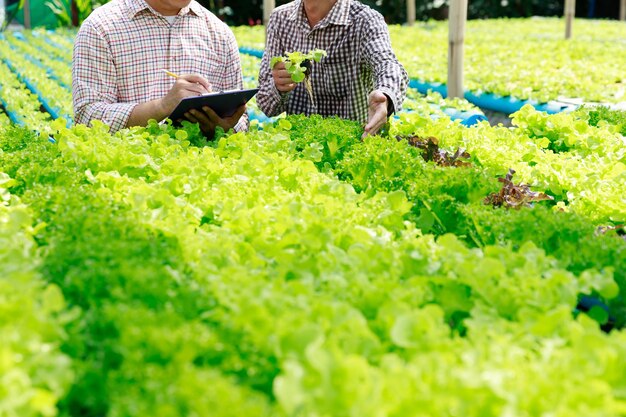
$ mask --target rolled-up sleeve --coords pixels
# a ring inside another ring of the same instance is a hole
[[[243,89],[243,78],[238,45],[236,39],[232,31],[228,27],[225,32],[225,40],[227,57],[224,61],[228,63],[224,68],[223,77],[225,81],[224,90]],[[249,124],[249,118],[246,111],[233,128],[237,132],[247,131]]]
[[[72,66],[74,118],[76,123],[89,125],[92,120],[100,120],[109,126],[112,132],[125,128],[134,108],[138,103],[118,103],[117,73],[111,50],[105,35],[95,27],[87,19],[80,29],[75,40]]]
[[[393,51],[387,26],[382,16],[376,12],[372,12],[372,17],[368,21],[369,26],[365,29],[367,32],[363,38],[363,48],[365,57],[367,61],[373,69],[374,77],[375,89],[379,90],[391,98],[395,112],[400,111],[405,97],[408,84],[408,76],[406,71],[400,63]]]

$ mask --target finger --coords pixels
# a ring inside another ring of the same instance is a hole
[[[288,71],[284,70],[279,70],[281,71],[276,71],[276,75],[281,78],[291,78],[291,77]]]
[[[190,111],[195,118],[198,122],[200,124],[204,126],[208,126],[212,125],[211,121],[205,112],[196,110],[195,109]]]
[[[279,62],[281,61],[277,62],[273,68],[273,69],[278,70],[285,70],[285,66],[284,62]]]
[[[183,115],[185,115],[186,119],[193,123],[198,123],[198,120],[189,112],[187,112]]]
[[[200,75],[196,74],[186,74],[181,76],[178,78],[187,81],[191,83],[196,83],[201,85],[206,91],[210,91],[211,90],[211,86],[209,82],[205,78]]]
[[[204,106],[203,109],[206,115],[214,125],[220,125],[219,121],[223,120],[217,114],[214,110],[207,106]]]
[[[195,96],[210,93],[202,85],[195,83],[190,83],[183,80],[181,83],[174,87],[185,97],[190,96]]]
[[[184,80],[181,84],[181,90],[187,91],[191,92],[196,95],[201,94],[205,94],[209,92],[203,85],[196,83],[191,83]]]
[[[373,136],[377,134],[384,124],[383,122],[383,124],[369,125],[364,128],[364,134],[363,132],[362,138],[368,137],[369,136]]]
[[[384,124],[386,120],[386,115],[382,115],[379,111],[372,116],[368,122],[365,127],[365,132],[368,132],[370,134],[375,134]]]
[[[185,88],[181,91],[182,93],[185,97],[202,95],[207,93],[207,91],[202,88],[202,87],[198,85],[197,87],[190,86]]]
[[[290,78],[290,75],[288,71],[283,69],[284,70],[273,70],[272,73],[274,77],[283,78]]]
[[[286,76],[284,77],[274,77],[275,82],[278,83],[284,84],[293,82],[291,76]]]
[[[222,127],[225,131],[235,126],[245,111],[246,107],[245,105],[241,105],[236,111],[233,115],[223,118],[219,117],[211,108],[207,107],[203,108],[211,120],[216,125]]]
[[[182,80],[174,85],[171,90],[177,92],[177,94],[185,96],[195,95],[207,93],[205,89],[202,85],[195,83],[191,83],[185,80]]]

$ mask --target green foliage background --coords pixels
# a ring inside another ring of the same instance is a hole
[[[563,12],[564,0],[471,0],[469,3],[468,18],[473,19],[498,18],[503,17],[560,16]],[[236,25],[259,24],[262,18],[263,0],[252,0],[244,2],[237,0],[197,0],[204,6],[229,24]],[[379,11],[385,18],[388,23],[402,23],[406,21],[406,0],[361,0],[361,2]],[[618,12],[618,2],[607,0],[577,0],[577,16],[582,17],[590,16],[590,8],[593,8],[593,16],[601,18],[617,18]],[[449,0],[414,0],[416,4],[417,19],[423,21],[431,19],[447,19]],[[41,19],[40,23],[34,22],[35,25],[55,26],[50,23],[49,7],[45,5],[51,0],[31,0],[31,14],[35,14],[35,19]],[[92,8],[108,2],[105,0],[78,1],[89,7],[80,7],[81,20],[88,15]],[[56,4],[65,4],[69,14],[69,0],[56,0]],[[290,0],[276,0],[276,6],[288,3]],[[58,20],[63,26],[64,17],[57,14]],[[15,2],[8,1],[7,6]],[[19,14],[17,20],[23,19]]]
[[[548,16],[558,16],[563,14],[564,0],[470,0],[468,14],[471,19],[482,18]],[[237,25],[246,24],[262,19],[262,10],[263,0],[253,0],[244,3],[236,0],[199,0],[201,4],[218,14],[226,7],[230,7],[233,11],[232,15],[221,15],[228,23]],[[365,4],[379,11],[385,18],[388,23],[402,23],[406,21],[406,0],[360,0]],[[416,4],[417,20],[440,19],[446,19],[449,0],[414,0]],[[617,2],[606,0],[595,0],[595,16],[617,18]],[[588,16],[590,4],[590,0],[577,0],[577,16],[582,17]],[[289,0],[276,0],[276,5],[287,4]]]

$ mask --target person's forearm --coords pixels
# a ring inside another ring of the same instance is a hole
[[[260,87],[260,90],[257,95],[257,104],[262,112],[269,117],[276,116],[285,111],[285,105],[286,105],[289,93],[281,94],[275,87],[273,79],[271,78],[268,80],[263,82]]]
[[[399,62],[392,49],[390,39],[388,28],[382,16],[376,12],[372,12],[373,16],[369,23],[368,34],[364,39],[364,43],[363,48],[366,59],[373,71],[375,80],[374,89],[386,94],[393,104],[393,110],[398,113],[402,108],[402,103],[405,97],[408,84],[408,77],[404,68]]]
[[[91,125],[92,121],[97,120],[101,121],[110,127],[112,133],[117,131],[127,126],[129,118],[133,110],[138,105],[135,103],[110,103],[100,102],[82,103],[78,102],[76,105],[75,123],[80,124]]]
[[[153,119],[159,121],[164,119],[170,114],[162,108],[164,107],[161,98],[147,102],[141,103],[135,106],[128,120],[126,127],[141,126],[146,126],[149,120]]]
[[[389,58],[382,62],[378,62],[374,69],[375,83],[375,89],[380,90],[390,98],[393,104],[394,111],[400,111],[405,97],[408,84],[408,77],[406,72],[402,65],[396,60],[391,52]]]

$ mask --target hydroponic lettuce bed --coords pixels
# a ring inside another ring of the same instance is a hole
[[[526,107],[514,116],[515,128],[491,127],[486,121],[469,128],[444,116],[430,117],[428,101],[394,119],[382,135],[361,140],[362,127],[353,122],[315,117],[291,116],[207,143],[194,125],[180,129],[154,124],[110,134],[104,125],[67,127],[65,119],[40,111],[49,81],[62,88],[62,74],[52,77],[44,55],[19,50],[39,61],[11,59],[12,68],[0,66],[0,95],[14,120],[0,116],[0,411],[5,416],[274,416],[278,417],[365,416],[387,417],[466,416],[626,416],[626,308],[626,242],[622,228],[626,220],[626,115],[604,109],[583,109],[570,114],[547,115]],[[58,45],[70,43],[71,33],[57,32],[42,41]],[[63,48],[54,47],[48,59],[68,61]],[[433,94],[429,100],[441,106],[467,106],[466,102],[443,102]],[[38,97],[23,83],[23,76],[40,92]],[[35,34],[25,33],[30,45],[41,41]],[[22,81],[14,72],[23,68]]]

